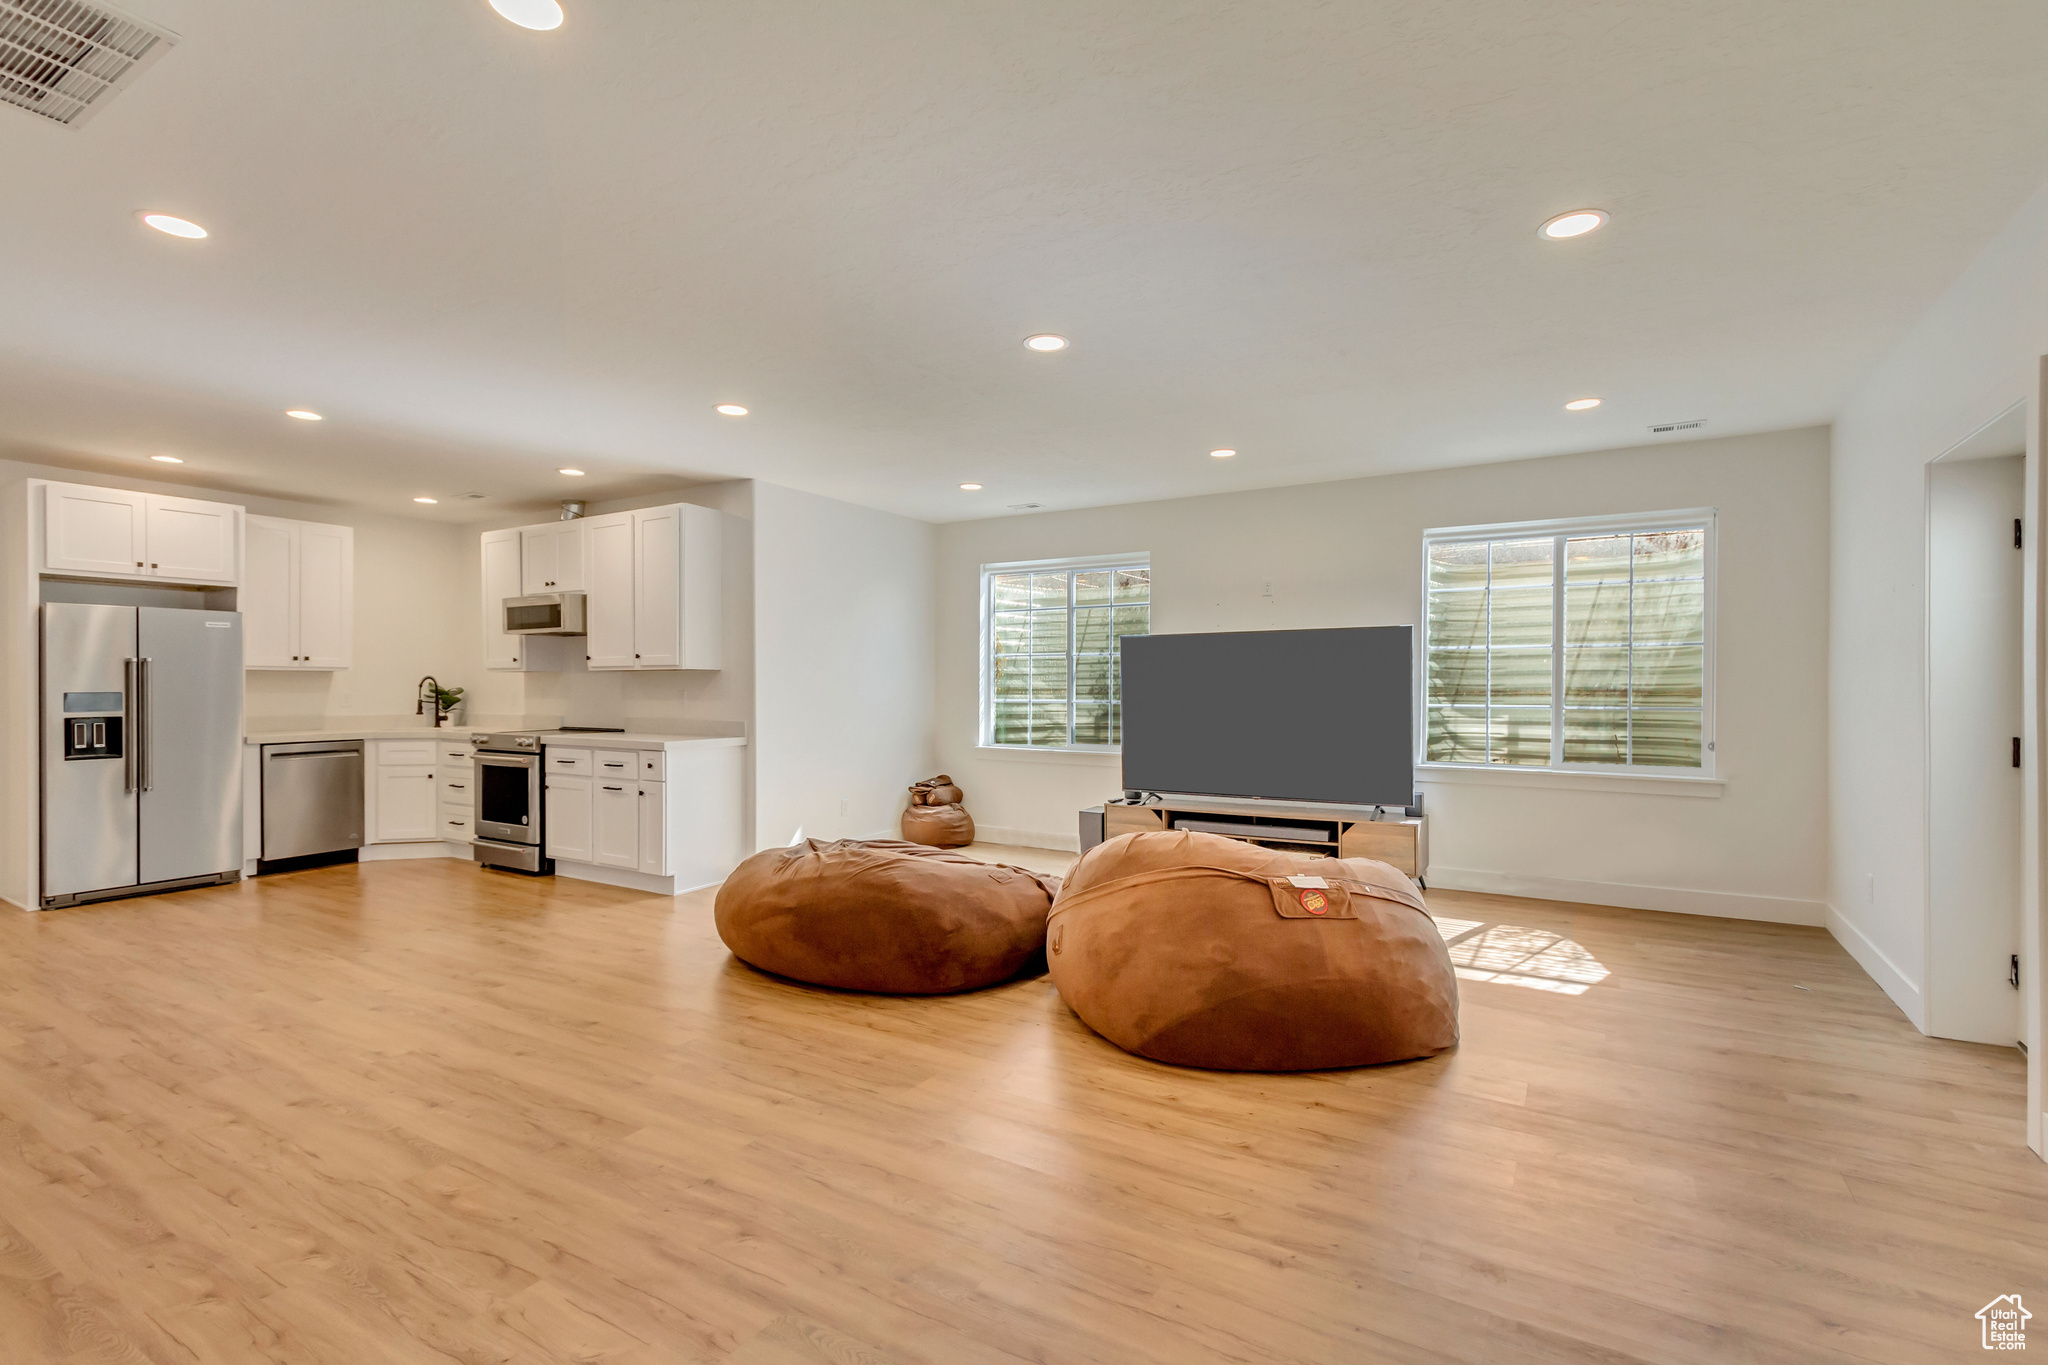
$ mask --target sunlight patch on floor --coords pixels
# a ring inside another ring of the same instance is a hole
[[[1486,925],[1484,921],[1433,917],[1448,945],[1457,976],[1462,980],[1524,987],[1571,995],[1582,994],[1611,974],[1585,947],[1554,931],[1503,924]]]

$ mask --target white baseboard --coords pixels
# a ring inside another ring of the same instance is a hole
[[[635,870],[556,860],[555,875],[560,878],[585,881],[668,896],[679,894],[675,877],[644,874]]]
[[[1020,847],[1062,851],[1079,853],[1080,849],[1078,830],[1064,834],[976,824],[976,841]]]
[[[1430,887],[1638,909],[1819,927],[1826,923],[1826,908],[1823,902],[1736,893],[1568,879],[1431,865],[1424,878]]]
[[[470,859],[469,845],[463,844],[452,844],[439,841],[428,842],[371,844],[363,846],[358,853],[358,862],[366,862],[451,857]]]
[[[1831,934],[1904,1013],[1917,1029],[1926,1032],[1924,992],[1859,928],[1832,906],[1826,908],[1826,926]]]

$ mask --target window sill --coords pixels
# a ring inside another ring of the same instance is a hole
[[[1057,761],[1078,764],[1085,766],[1121,765],[1121,749],[1058,747],[1033,747],[990,745],[976,745],[976,752],[979,756],[1030,761]]]
[[[1417,764],[1416,780],[1419,784],[1484,785],[1717,799],[1725,794],[1726,780],[1713,777],[1596,772],[1534,768],[1491,767],[1425,763]]]

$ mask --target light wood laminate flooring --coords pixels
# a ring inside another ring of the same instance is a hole
[[[2015,1051],[1922,1039],[1823,931],[1434,891],[1428,897],[1462,966],[1463,1045],[1436,1060],[1340,1073],[1236,1076],[1175,1069],[1128,1057],[1081,1026],[1041,975],[963,997],[909,1000],[827,992],[769,978],[733,961],[714,935],[709,892],[669,900],[586,883],[518,879],[446,860],[302,871],[232,887],[35,915],[0,913],[0,1360],[36,1362],[545,1363],[776,1365],[1140,1365],[1188,1362],[1919,1362],[1979,1358],[1977,1308],[2021,1292],[2048,1349],[2048,1170],[2023,1145],[2021,1060]]]

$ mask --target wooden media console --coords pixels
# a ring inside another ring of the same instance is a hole
[[[1374,808],[1260,800],[1165,796],[1136,805],[1110,801],[1102,807],[1104,839],[1130,833],[1181,829],[1220,834],[1284,851],[1332,857],[1363,857],[1385,862],[1421,882],[1428,869],[1427,816],[1374,819]]]

